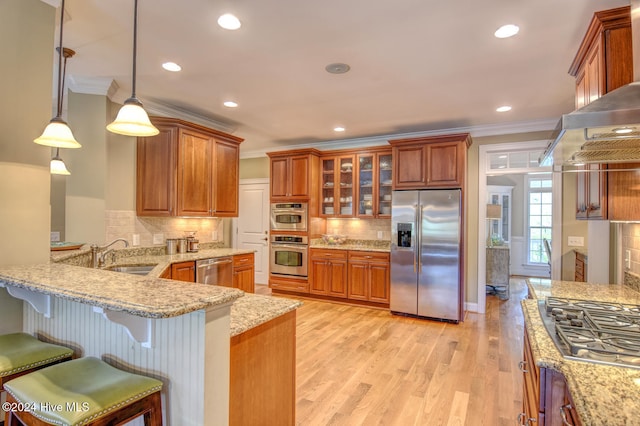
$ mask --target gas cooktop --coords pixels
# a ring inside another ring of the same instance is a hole
[[[549,334],[562,355],[566,358],[610,365],[631,367],[640,369],[640,306],[615,303],[553,297],[547,297],[545,301],[538,304],[541,316]]]

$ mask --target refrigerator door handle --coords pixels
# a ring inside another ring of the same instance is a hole
[[[414,273],[417,273],[420,268],[419,266],[420,260],[420,256],[419,252],[420,248],[420,242],[419,238],[420,232],[421,207],[418,203],[414,205],[415,217],[415,221],[414,244]]]

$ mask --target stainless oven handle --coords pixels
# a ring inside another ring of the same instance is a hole
[[[275,209],[271,211],[274,213],[305,213],[306,211],[302,209]]]
[[[274,243],[272,241],[272,246],[275,248],[285,248],[301,250],[305,250],[307,249],[307,245],[292,245],[288,244]]]

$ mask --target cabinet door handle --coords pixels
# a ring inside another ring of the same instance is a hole
[[[573,426],[572,424],[568,422],[567,416],[566,413],[566,409],[571,410],[572,408],[571,404],[567,404],[560,407],[560,412],[563,424],[564,425],[569,426]]]
[[[529,372],[525,367],[527,363],[527,362],[523,360],[519,362],[518,365],[519,370],[524,373],[528,373]]]

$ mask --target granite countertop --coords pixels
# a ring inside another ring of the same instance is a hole
[[[231,310],[231,337],[241,334],[257,326],[296,309],[303,304],[297,300],[272,296],[268,296],[245,293],[244,297],[237,299],[233,304]]]
[[[321,239],[313,239],[310,244],[310,248],[332,249],[339,250],[353,250],[364,251],[383,252],[390,253],[390,241],[380,240],[355,240],[347,239],[344,244],[337,244],[331,245],[326,243]]]
[[[146,276],[142,276],[56,263],[0,267],[0,284],[12,286],[50,295],[115,311],[123,311],[133,315],[148,318],[167,318],[186,314],[195,311],[232,302],[243,295],[243,291],[224,287],[201,285]]]
[[[108,280],[108,283],[99,286],[115,290],[112,294],[125,294],[130,291],[131,283],[135,281],[146,286],[150,283],[155,286],[166,285],[167,303],[180,305],[177,315],[198,309],[199,304],[195,301],[188,302],[181,299],[195,296],[204,297],[200,292],[208,294],[210,290],[225,294],[231,291],[236,295],[226,301],[233,300],[230,318],[230,336],[235,336],[277,317],[298,308],[303,302],[292,299],[251,294],[224,287],[208,286],[158,278],[172,263],[251,253],[253,250],[234,249],[205,244],[204,248],[195,253],[185,253],[166,256],[164,246],[142,247],[134,247],[114,250],[117,259],[113,263],[108,255],[106,268],[118,266],[157,265],[144,277],[83,267],[78,270],[78,266],[71,266],[76,273],[85,273],[94,276],[96,280]],[[89,246],[85,246],[80,249],[71,251],[51,252],[52,261],[82,265],[87,263],[90,252]],[[160,302],[146,293],[139,298],[146,302],[149,298],[156,306],[146,306],[142,313],[139,307],[140,300],[136,300],[133,307],[121,300],[124,310],[133,313],[133,309],[141,316],[149,316],[150,311],[162,309],[168,312],[169,308],[161,306]],[[92,294],[82,296],[92,299],[84,301],[98,306],[109,307],[98,303],[105,303],[98,295]],[[78,289],[65,289],[65,294],[76,300]],[[0,282],[2,279],[2,268],[0,268]],[[87,287],[83,292],[87,293],[91,290]],[[180,300],[175,300],[178,295]],[[174,316],[165,315],[159,317]]]
[[[640,369],[624,367],[617,367],[564,359],[551,339],[542,321],[538,308],[539,301],[550,295],[561,297],[634,304],[640,304],[640,294],[625,285],[585,283],[544,279],[527,279],[530,295],[535,299],[526,299],[521,302],[524,314],[525,326],[529,334],[534,358],[538,366],[556,370],[564,375],[582,423],[586,425],[626,425],[637,424],[640,407]]]

